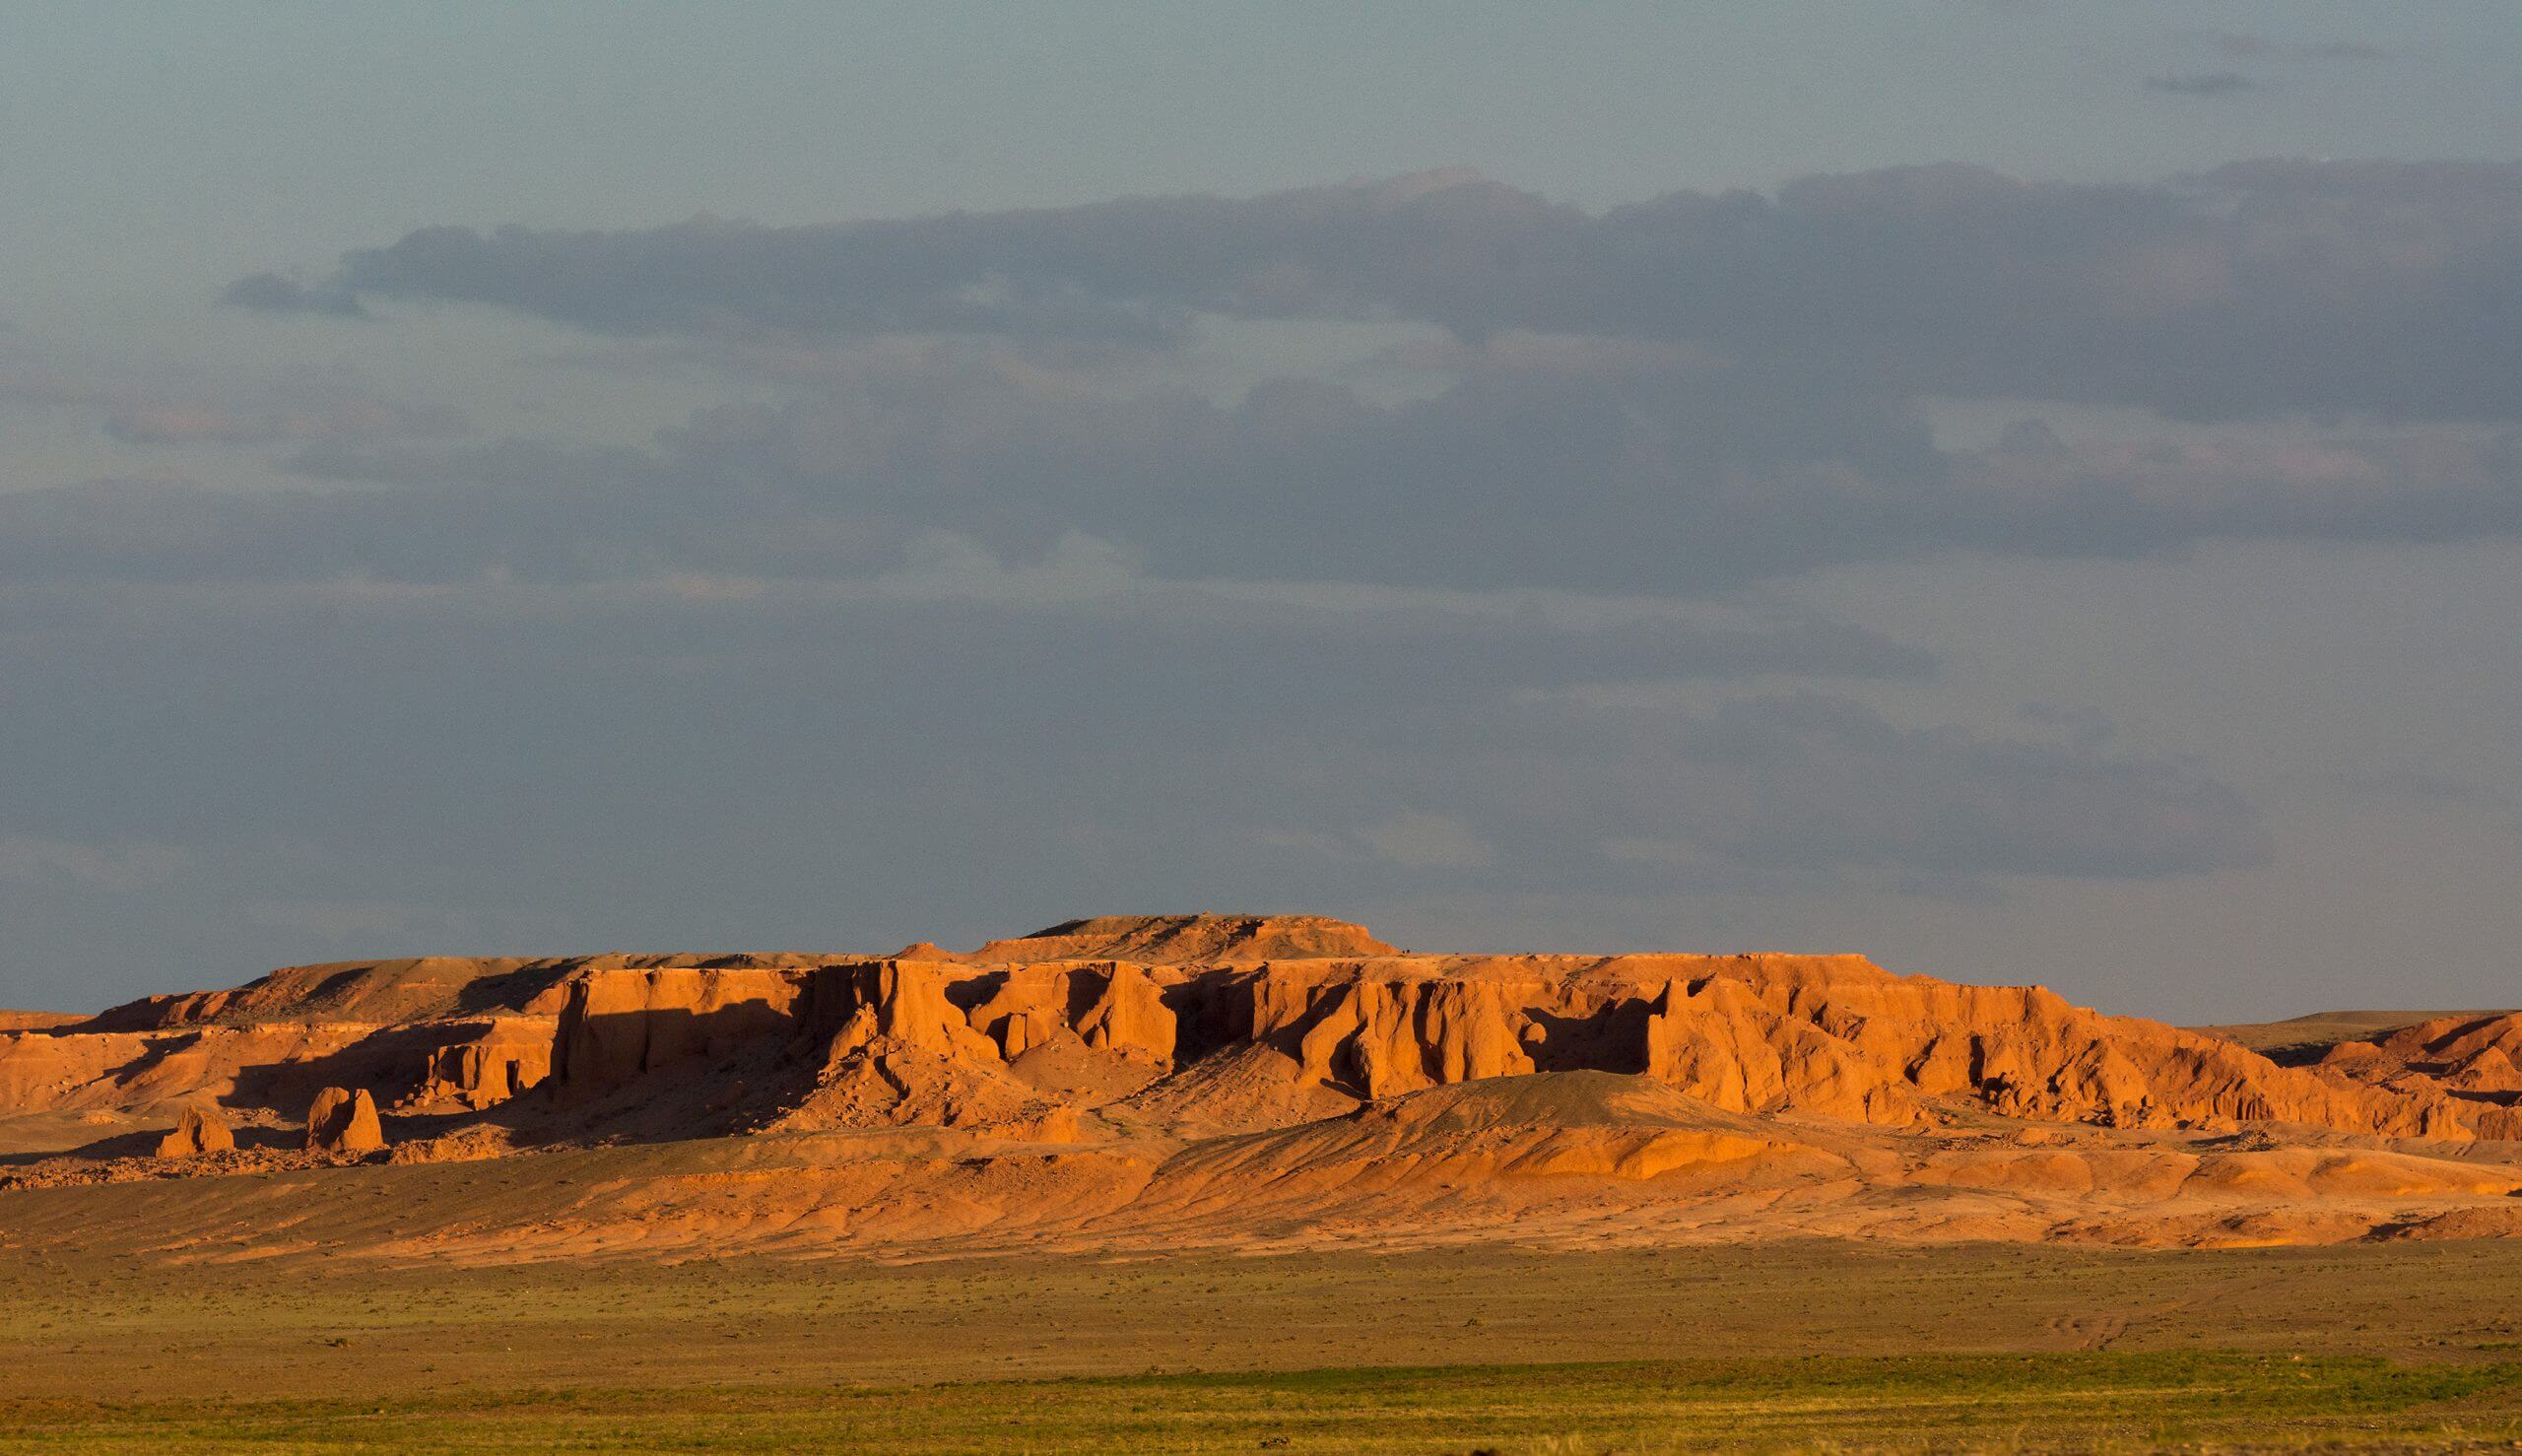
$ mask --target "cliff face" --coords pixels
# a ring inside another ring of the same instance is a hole
[[[2228,1129],[2255,1122],[2289,1122],[2382,1136],[2450,1139],[2510,1135],[2508,1112],[2415,1079],[2384,1087],[2275,1064],[2238,1046],[2151,1023],[2096,1015],[2038,988],[1967,986],[1890,974],[1856,957],[1314,957],[1216,964],[1094,960],[987,960],[1027,939],[956,960],[900,959],[748,971],[614,967],[576,972],[556,1030],[553,1064],[562,1096],[613,1090],[634,1075],[777,1047],[814,1082],[789,1088],[781,1125],[958,1124],[1037,1113],[1041,1103],[1129,1110],[1206,1108],[1221,1126],[1263,1126],[1440,1086],[1542,1072],[1596,1071],[1646,1076],[1724,1111],[1802,1114],[1881,1125],[1919,1126],[1968,1112],[2109,1127]]]
[[[1401,956],[1355,925],[1311,917],[1156,917],[1080,920],[956,957],[924,947],[897,958],[747,957],[398,961],[293,968],[234,991],[151,999],[76,1024],[0,1032],[0,1109],[169,1107],[188,1098],[299,1120],[319,1087],[367,1092],[391,1114],[480,1113],[554,1138],[782,1128],[915,1126],[1075,1129],[1080,1118],[1228,1132],[1270,1129],[1453,1084],[1579,1071],[1640,1077],[1725,1114],[1797,1115],[1897,1129],[1993,1116],[2134,1130],[2296,1123],[2353,1134],[2455,1140],[2515,1137],[2517,1026],[2415,1027],[2370,1065],[2285,1068],[2229,1042],[2078,1008],[2041,988],[1967,986],[1889,973],[1854,956]]]
[[[429,1049],[420,1084],[408,1100],[409,1111],[483,1110],[511,1100],[542,1084],[550,1075],[557,1042],[557,1017],[521,1015],[490,1018],[473,1024],[449,1023],[442,1040]]]

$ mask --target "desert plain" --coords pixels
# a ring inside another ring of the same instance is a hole
[[[2186,1029],[2081,1009],[2046,991],[1893,974],[1856,956],[1413,954],[1322,917],[1196,915],[1078,920],[963,952],[398,960],[292,967],[236,989],[154,997],[97,1014],[0,1017],[0,1446],[858,1446],[873,1449],[1645,1450],[1719,1445],[1909,1447],[2502,1445],[2522,1432],[2522,1016],[2489,1011],[2330,1013],[2282,1024]]]

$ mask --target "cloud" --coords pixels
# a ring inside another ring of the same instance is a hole
[[[0,833],[0,881],[31,882],[54,879],[105,891],[129,891],[152,884],[182,868],[191,856],[178,846],[140,840],[95,843],[30,834]]]
[[[463,433],[467,425],[461,413],[445,406],[391,403],[337,383],[299,380],[256,387],[149,388],[104,383],[37,369],[0,367],[0,401],[90,410],[99,415],[105,435],[123,442],[153,444],[263,444],[431,437]]]
[[[885,594],[912,600],[980,601],[1038,605],[1117,596],[1145,584],[1133,553],[1101,539],[1074,531],[1059,535],[1037,563],[1010,564],[971,539],[942,530],[912,539],[901,564],[872,577],[871,587]]]
[[[2522,433],[2509,429],[2228,427],[2165,437],[2067,436],[2034,416],[2014,422],[1990,448],[1942,448],[1916,405],[1836,381],[1692,364],[1674,367],[1479,369],[1431,397],[1384,403],[1319,380],[1273,379],[1224,402],[1173,388],[1111,395],[1035,387],[997,366],[862,380],[780,404],[704,410],[647,450],[566,448],[516,441],[457,448],[321,441],[294,457],[299,470],[339,483],[227,495],[161,483],[99,484],[0,495],[0,575],[36,579],[466,582],[850,581],[902,596],[1095,597],[1149,580],[1313,581],[1424,591],[1553,590],[1707,598],[1833,565],[1972,552],[2038,557],[2135,557],[2214,540],[2454,541],[2522,535]]]
[[[1404,810],[1358,831],[1358,836],[1374,854],[1406,868],[1453,870],[1482,868],[1495,862],[1499,850],[1458,817]]]
[[[1308,746],[1320,791],[1299,799],[1265,841],[1298,858],[1354,861],[1373,850],[1406,869],[1413,849],[1455,890],[1616,893],[1877,892],[1980,897],[2026,877],[2152,881],[2256,867],[2271,859],[2272,839],[2259,812],[2237,792],[2194,767],[2073,742],[1995,736],[1949,725],[1904,729],[1843,694],[1782,692],[1726,695],[1699,709],[1603,699],[1589,694],[1545,695],[1390,762],[1335,732]],[[1366,833],[1325,834],[1306,826],[1337,806],[1388,815]],[[1442,823],[1427,820],[1420,804],[1445,805]]]
[[[2150,93],[2187,98],[2219,98],[2242,95],[2257,91],[2258,85],[2247,76],[2232,71],[2148,77],[2144,89]]]
[[[440,943],[451,933],[460,934],[468,930],[461,918],[431,907],[387,902],[321,900],[258,900],[239,907],[246,924],[286,932],[297,938],[332,945],[355,946],[360,954],[374,955],[389,947]]]
[[[338,288],[307,288],[273,273],[260,273],[240,279],[222,293],[220,302],[269,312],[306,312],[341,317],[365,319],[370,316],[353,294]]]
[[[2438,809],[2449,808],[2507,810],[2522,807],[2522,798],[2497,788],[2463,778],[2413,769],[2358,768],[2304,773],[2300,780],[2332,792]]]
[[[1203,903],[1242,896],[1330,905],[1426,889],[1650,894],[1859,885],[1908,894],[1979,894],[2028,877],[2162,878],[2247,865],[2266,852],[2250,806],[2205,773],[2142,754],[1951,726],[1898,727],[1844,695],[1779,690],[1776,681],[1836,669],[1845,692],[1914,659],[1851,630],[1754,611],[1579,604],[1587,625],[1434,597],[1327,608],[1159,584],[1099,595],[918,597],[793,582],[747,594],[507,582],[430,590],[312,586],[19,584],[1,589],[0,817],[33,841],[194,845],[173,900],[233,922],[241,905],[306,957],[426,945],[514,949],[534,925],[598,926],[605,944],[846,947],[863,916],[1007,915],[1107,902]],[[1593,690],[1615,681],[1665,683],[1679,695],[1622,699]],[[403,925],[404,905],[474,915]],[[38,876],[9,893],[60,896]]]
[[[695,412],[642,448],[434,440],[307,399],[210,391],[198,418],[81,397],[130,438],[294,440],[284,483],[250,494],[127,481],[0,494],[0,820],[42,841],[292,844],[289,854],[203,856],[199,891],[310,942],[509,923],[506,906],[637,939],[830,946],[834,904],[918,918],[962,905],[933,869],[951,863],[1013,923],[1132,900],[1343,905],[1411,894],[1678,896],[1837,891],[1981,899],[2037,880],[2143,882],[2250,870],[2274,853],[2259,808],[2233,785],[2072,708],[1972,723],[1889,717],[1869,696],[1937,672],[1935,655],[1857,624],[1782,605],[1767,585],[1848,564],[1981,555],[2134,557],[2222,540],[2446,541],[2522,536],[2522,344],[2490,322],[2514,276],[2522,169],[2265,162],[2144,186],[2032,184],[1958,166],[1802,179],[1772,193],[1682,194],[1591,215],[1457,172],[1246,199],[1132,199],[1069,209],[788,230],[713,221],[630,232],[425,230],[311,286],[249,287],[245,302],[335,311],[404,299],[498,306],[606,336],[582,346],[738,369],[746,402]],[[1242,340],[1359,344],[1350,372],[1249,369]],[[1995,431],[1941,430],[1946,398],[1976,399]],[[1201,387],[1204,340],[1238,356],[1232,387]],[[2186,422],[2129,427],[2090,405],[2156,407]],[[9,893],[67,901],[49,868]],[[491,917],[402,922],[407,905]]]
[[[1290,827],[1266,827],[1251,833],[1252,842],[1269,852],[1288,851],[1303,857],[1423,874],[1431,878],[1447,878],[1447,872],[1488,869],[1499,860],[1499,849],[1459,817],[1404,808],[1347,830],[1318,830]]]
[[[2260,34],[2218,30],[2195,30],[2180,33],[2179,38],[2202,45],[2216,54],[2232,59],[2268,59],[2357,62],[2396,59],[2398,52],[2363,41],[2288,42]]]
[[[274,443],[344,439],[353,440],[461,433],[465,427],[461,414],[445,408],[405,408],[358,396],[338,395],[291,405],[244,407],[209,402],[134,401],[115,406],[106,417],[105,431],[112,438],[141,443]]]
[[[2401,419],[2522,420],[2522,333],[2495,327],[2522,260],[2522,164],[2257,162],[2144,185],[2028,182],[1958,165],[1803,178],[1765,194],[1686,192],[1590,215],[1474,175],[1447,173],[1243,198],[1129,198],[1070,208],[786,228],[706,220],[625,232],[423,229],[386,247],[349,253],[319,298],[470,301],[613,334],[759,331],[803,338],[933,331],[1161,344],[1189,338],[1195,318],[1382,318],[1434,324],[1469,342],[1513,330],[1674,344],[1770,374],[1835,375],[1877,390],[2136,405],[2195,419],[2359,413]]]
[[[833,247],[821,230],[778,230],[702,218],[635,234],[551,233],[508,226],[487,234],[449,226],[421,229],[387,248],[349,254],[340,276],[311,290],[263,273],[232,284],[222,300],[264,310],[361,314],[363,298],[438,298],[543,313],[598,332],[630,334],[752,326],[806,333],[860,334],[932,331],[1033,334],[1160,343],[1179,336],[1184,310],[1160,299],[1113,298],[1069,271],[1092,273],[1092,237],[1067,236],[1056,214],[969,215],[987,235],[957,243],[917,225],[864,224]],[[1060,246],[1057,259],[1029,260],[1028,249]]]
[[[1689,728],[1684,751],[1720,773],[1702,840],[1731,858],[1759,866],[1804,869],[1858,865],[1958,875],[2016,874],[2152,878],[2264,864],[2273,850],[2261,818],[2239,794],[2188,767],[2104,754],[2094,746],[1987,738],[1954,728],[1900,729],[1848,697],[1806,693],[1734,700]]]

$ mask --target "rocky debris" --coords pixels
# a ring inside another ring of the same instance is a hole
[[[387,1161],[396,1165],[486,1160],[506,1156],[516,1151],[515,1144],[502,1128],[477,1124],[442,1136],[398,1142],[387,1152]]]
[[[1077,1107],[1062,1105],[1042,1105],[999,1121],[979,1125],[974,1129],[988,1135],[1017,1141],[1073,1144],[1083,1140],[1083,1116]]]
[[[383,1149],[386,1143],[372,1096],[365,1089],[349,1090],[329,1086],[317,1093],[308,1116],[305,1144],[307,1151],[340,1154],[363,1155]]]
[[[188,1105],[183,1108],[176,1125],[160,1143],[157,1156],[163,1158],[178,1158],[233,1151],[235,1146],[232,1130],[217,1115],[197,1105]]]

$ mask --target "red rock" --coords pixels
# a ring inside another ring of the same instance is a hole
[[[1250,916],[1202,914],[1198,915],[1095,917],[1065,922],[1021,938],[991,942],[964,959],[981,963],[1029,963],[1059,960],[1119,959],[1149,964],[1242,964],[1274,960],[1391,956],[1395,948],[1373,938],[1362,926],[1324,917],[1301,915]]]
[[[365,1154],[384,1148],[385,1142],[373,1098],[365,1089],[350,1090],[328,1086],[317,1094],[308,1116],[305,1148],[313,1152]]]
[[[481,1110],[503,1103],[537,1087],[550,1075],[557,1033],[557,1018],[502,1017],[450,1028],[451,1039],[430,1052],[421,1083],[406,1106],[423,1110],[448,1106]]]
[[[186,1105],[181,1113],[177,1125],[161,1142],[156,1155],[163,1158],[190,1158],[208,1154],[233,1151],[235,1145],[231,1130],[216,1114],[196,1105]]]

